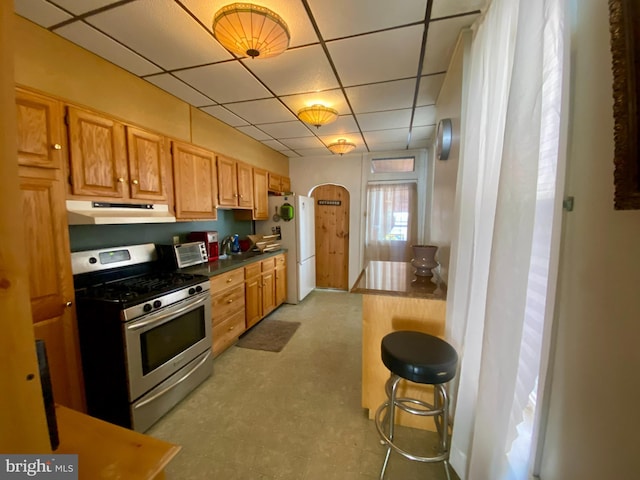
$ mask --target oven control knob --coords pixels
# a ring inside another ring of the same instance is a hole
[[[191,295],[195,294],[196,292],[195,288],[189,288],[188,293]]]
[[[199,286],[199,285],[195,287],[196,292],[201,292],[202,290],[202,286]]]
[[[162,304],[160,300],[157,300],[153,302],[153,307],[156,308],[160,308]]]
[[[152,310],[152,305],[150,304],[145,304],[143,307],[143,311],[146,312],[148,312]]]

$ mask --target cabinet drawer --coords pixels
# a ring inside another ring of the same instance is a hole
[[[214,295],[229,287],[243,282],[244,278],[244,273],[242,268],[238,268],[225,273],[220,274],[210,278],[211,293]]]
[[[246,279],[259,275],[261,272],[261,263],[259,262],[255,262],[255,263],[245,266],[244,271],[245,269],[245,279]]]
[[[238,312],[244,313],[244,284],[243,284],[229,288],[223,292],[212,297],[212,312],[213,326],[223,321],[228,317]]]
[[[279,255],[278,254],[275,258],[275,261],[276,267],[286,266],[286,256],[283,254]]]
[[[275,266],[275,257],[273,257],[268,259],[261,261],[261,268],[262,272],[273,270]]]
[[[245,322],[244,311],[235,314],[228,318],[224,321],[217,325],[214,325],[212,333],[213,339],[213,355],[216,356],[233,344],[244,331]]]

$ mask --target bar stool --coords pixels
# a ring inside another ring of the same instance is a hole
[[[381,343],[381,352],[383,364],[390,370],[390,376],[385,385],[387,400],[376,410],[375,423],[383,445],[387,445],[387,451],[379,480],[383,480],[390,456],[392,450],[411,460],[430,463],[443,462],[447,478],[450,480],[449,463],[449,398],[444,385],[456,376],[458,356],[454,348],[446,342],[434,336],[414,331],[396,331],[385,336]],[[404,450],[394,443],[395,411],[396,407],[410,414],[433,417],[439,436],[439,450],[437,455],[427,457],[414,454]],[[397,388],[402,380],[423,384],[434,385],[434,397],[433,404],[414,398],[397,398]],[[383,428],[383,424],[388,424],[386,433]]]

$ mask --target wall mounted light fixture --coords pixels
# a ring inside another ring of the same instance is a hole
[[[214,16],[212,28],[214,36],[225,48],[237,55],[263,59],[279,55],[289,47],[290,35],[287,25],[279,15],[264,7],[248,3],[234,3],[223,7]]]
[[[304,122],[315,126],[318,128],[323,125],[329,124],[338,118],[338,111],[320,104],[315,104],[311,106],[301,109],[298,113],[298,118]]]

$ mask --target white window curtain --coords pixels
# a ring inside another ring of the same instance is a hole
[[[447,316],[447,335],[461,355],[460,373],[452,389],[456,393],[455,420],[451,450],[451,463],[463,480],[525,479],[532,473],[531,450],[536,443],[532,436],[536,419],[526,415],[542,392],[537,385],[543,386],[547,343],[552,319],[560,226],[564,168],[563,133],[565,116],[568,35],[564,24],[566,0],[493,0],[482,18],[474,25],[470,58],[467,108],[461,134],[461,157],[455,205],[456,230],[452,250]]]
[[[382,261],[409,261],[411,257],[411,245],[416,243],[417,239],[417,186],[415,182],[405,183],[368,183],[367,190],[366,230],[365,237],[365,262],[373,260]]]

